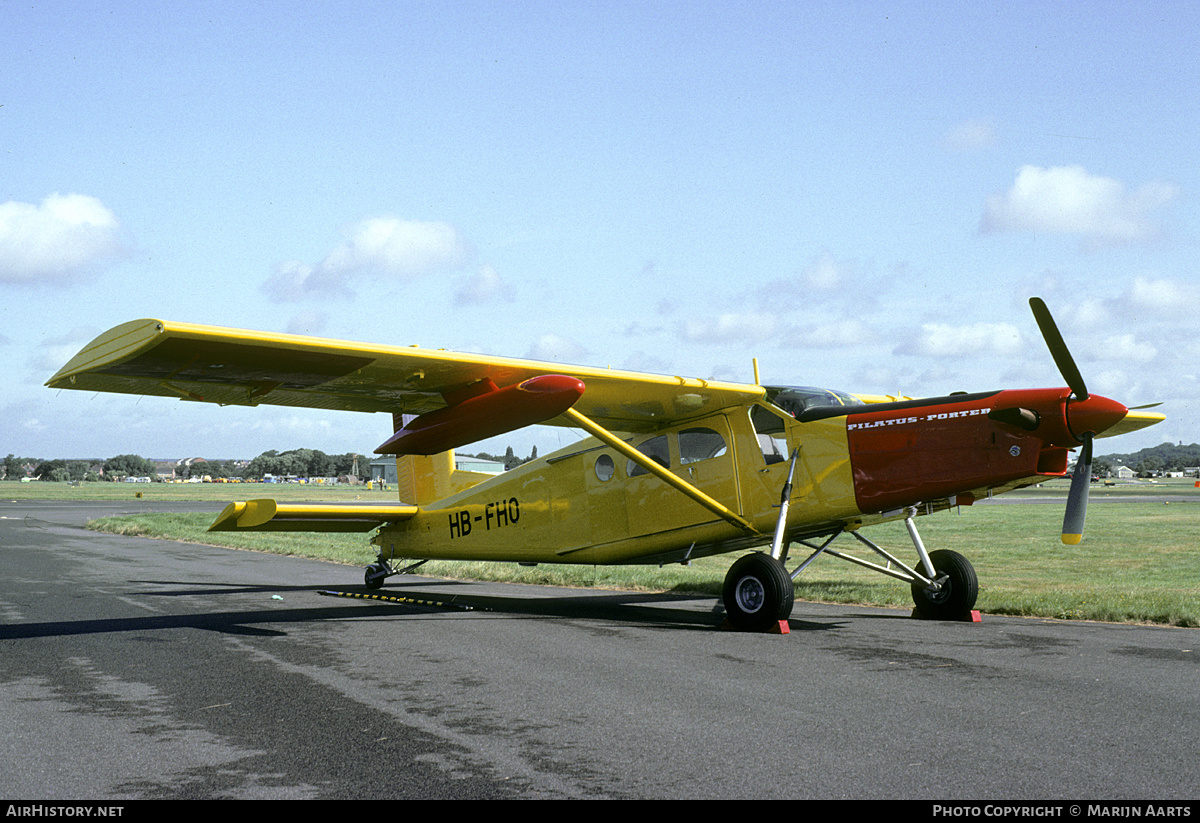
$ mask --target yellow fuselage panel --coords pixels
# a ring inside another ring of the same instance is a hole
[[[694,556],[766,544],[775,526],[789,462],[769,459],[744,407],[629,441],[643,453],[654,454],[678,476],[748,520],[758,533],[743,530],[606,446],[591,438],[445,499],[405,522],[386,525],[374,540],[386,557],[604,564],[628,563],[694,549]],[[795,523],[833,522],[857,516],[843,419],[810,423],[784,422],[785,432],[778,437],[790,450],[800,445],[788,520]]]

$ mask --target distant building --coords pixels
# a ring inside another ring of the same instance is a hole
[[[505,471],[503,462],[468,456],[455,456],[455,468],[459,470],[477,472],[489,474],[501,474]]]
[[[504,473],[504,463],[465,455],[455,455],[455,468],[459,470],[498,475]],[[395,458],[385,457],[372,460],[370,464],[370,478],[372,482],[377,483],[381,482],[389,486],[395,486],[397,482],[397,475]]]

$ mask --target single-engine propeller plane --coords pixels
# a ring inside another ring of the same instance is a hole
[[[758,385],[729,383],[392,346],[385,346],[149,320],[118,325],[86,346],[46,384],[58,388],[165,396],[224,405],[282,405],[392,414],[394,433],[375,451],[396,457],[401,501],[393,504],[302,504],[263,499],[230,503],[209,530],[369,532],[379,557],[364,572],[369,589],[430,559],[590,564],[666,564],[722,553],[751,551],[731,565],[722,596],[729,620],[736,629],[762,630],[788,618],[793,606],[793,579],[822,553],[844,559],[909,583],[920,615],[940,619],[960,618],[974,607],[978,585],[972,565],[956,551],[926,551],[914,518],[1067,474],[1070,449],[1081,448],[1070,489],[1062,539],[1075,544],[1082,537],[1094,438],[1130,432],[1161,421],[1164,416],[1090,394],[1043,301],[1033,297],[1030,307],[1068,387],[988,391],[918,399],[860,395],[810,388]],[[575,427],[587,438],[498,476],[455,470],[453,449],[533,424]],[[904,520],[918,557],[907,564],[863,535],[863,527],[898,519]],[[830,547],[844,533],[883,558],[881,565]],[[789,574],[785,565],[794,543],[808,548],[809,555]]]

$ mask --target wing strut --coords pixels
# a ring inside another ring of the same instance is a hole
[[[631,446],[606,429],[597,424],[573,408],[567,408],[562,415],[571,420],[591,435],[600,440],[640,466],[723,519],[751,534],[760,534],[748,521],[699,489],[668,470],[651,458]]]

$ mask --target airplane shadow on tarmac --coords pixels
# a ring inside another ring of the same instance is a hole
[[[182,581],[142,581],[133,583],[170,587],[160,591],[142,592],[135,596],[164,597],[263,593],[282,597],[311,596],[314,606],[283,608],[273,607],[181,615],[157,615],[122,618],[64,620],[0,625],[0,640],[193,628],[238,635],[271,636],[287,635],[281,625],[368,618],[416,618],[452,612],[473,612],[482,615],[537,619],[581,619],[609,621],[656,629],[707,631],[723,631],[724,610],[719,600],[672,595],[619,592],[581,595],[516,597],[421,591],[421,586],[438,583],[409,585],[404,588],[369,590],[362,586],[338,590],[324,590],[306,586],[248,586],[240,584],[192,586]],[[839,628],[842,623],[814,622],[792,618],[789,622],[790,631],[821,631]],[[709,611],[670,603],[673,598],[690,605],[698,599],[713,601]],[[358,598],[361,602],[327,606],[329,596]]]

